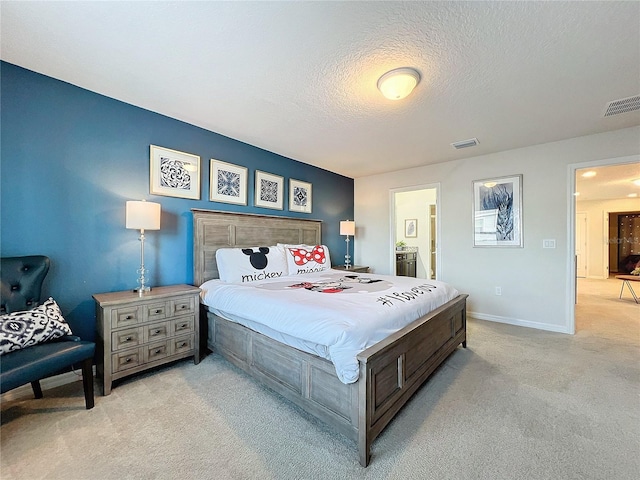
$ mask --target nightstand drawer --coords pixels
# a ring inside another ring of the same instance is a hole
[[[163,342],[158,342],[148,345],[144,346],[144,362],[147,363],[164,358],[170,355],[171,341],[165,341]]]
[[[175,319],[171,321],[171,331],[170,329],[172,335],[178,335],[190,333],[194,330],[195,322],[195,316],[192,315]]]
[[[143,360],[143,352],[142,348],[138,348],[113,354],[111,358],[112,360],[112,370],[114,373],[136,367],[144,363]]]
[[[172,355],[187,352],[193,349],[193,345],[194,337],[193,335],[188,335],[177,338],[172,339],[171,352]]]
[[[111,327],[114,328],[118,328],[135,325],[143,321],[143,311],[141,306],[135,306],[131,307],[124,307],[112,310]]]
[[[168,308],[167,302],[161,302],[148,305],[143,305],[147,312],[146,319],[147,321],[160,320],[166,318],[169,307]]]
[[[196,312],[196,300],[200,297],[194,297],[192,294],[191,296],[182,298],[175,299],[170,302],[170,316],[174,316],[181,315],[191,314]]]
[[[144,343],[148,343],[154,341],[159,341],[168,338],[170,334],[170,328],[171,322],[167,321],[144,326]]]
[[[116,351],[140,345],[144,342],[144,331],[142,327],[136,327],[138,328],[133,328],[116,331],[111,333],[112,339],[112,351]]]

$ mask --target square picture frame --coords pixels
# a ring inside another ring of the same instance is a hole
[[[254,206],[279,210],[283,210],[283,195],[284,177],[277,175],[257,170],[255,171],[255,187]]]
[[[200,157],[195,155],[150,144],[150,194],[200,200]]]
[[[404,236],[407,238],[416,238],[417,236],[417,219],[405,219],[405,232]]]
[[[214,159],[210,159],[210,186],[209,201],[241,205],[247,205],[247,193],[248,169],[245,167],[229,163]]]
[[[510,175],[512,176],[499,177],[473,181],[473,247],[523,247],[522,217],[522,175]]]
[[[308,213],[312,213],[312,184],[310,183],[290,178],[289,181],[289,211],[295,212]]]

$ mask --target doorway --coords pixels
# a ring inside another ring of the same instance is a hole
[[[635,209],[630,206],[640,204],[640,199],[633,195],[638,193],[631,181],[640,175],[640,155],[631,156],[569,165],[569,190],[571,197],[568,222],[569,228],[567,273],[568,277],[567,308],[567,333],[576,333],[576,309],[580,310],[583,320],[585,304],[580,305],[592,292],[586,298],[580,287],[597,281],[613,282],[619,290],[619,281],[608,277],[615,272],[610,249],[611,238],[619,238],[618,234],[610,236],[609,213]],[[616,302],[607,302],[614,309]],[[618,300],[616,296],[610,300]],[[606,288],[607,293],[612,289]]]
[[[392,251],[390,256],[391,266],[390,271],[397,275],[407,275],[425,279],[437,279],[440,275],[440,257],[438,249],[439,231],[439,184],[417,186],[391,190],[391,213],[390,226]]]

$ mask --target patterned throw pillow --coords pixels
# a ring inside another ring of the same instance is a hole
[[[17,312],[0,316],[0,355],[58,338],[73,333],[63,317],[60,308],[52,297],[33,310]]]

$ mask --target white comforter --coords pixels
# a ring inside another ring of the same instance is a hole
[[[355,355],[457,296],[459,291],[447,284],[432,280],[326,270],[322,272],[276,278],[248,284],[225,283],[218,280],[211,280],[202,284],[202,301],[210,310],[224,318],[251,326],[255,324],[266,326],[260,333],[279,332],[283,335],[274,335],[279,342],[288,337],[301,340],[303,344],[321,346],[303,349],[322,356],[333,362],[339,379],[344,383],[352,383],[358,379],[360,369]]]

